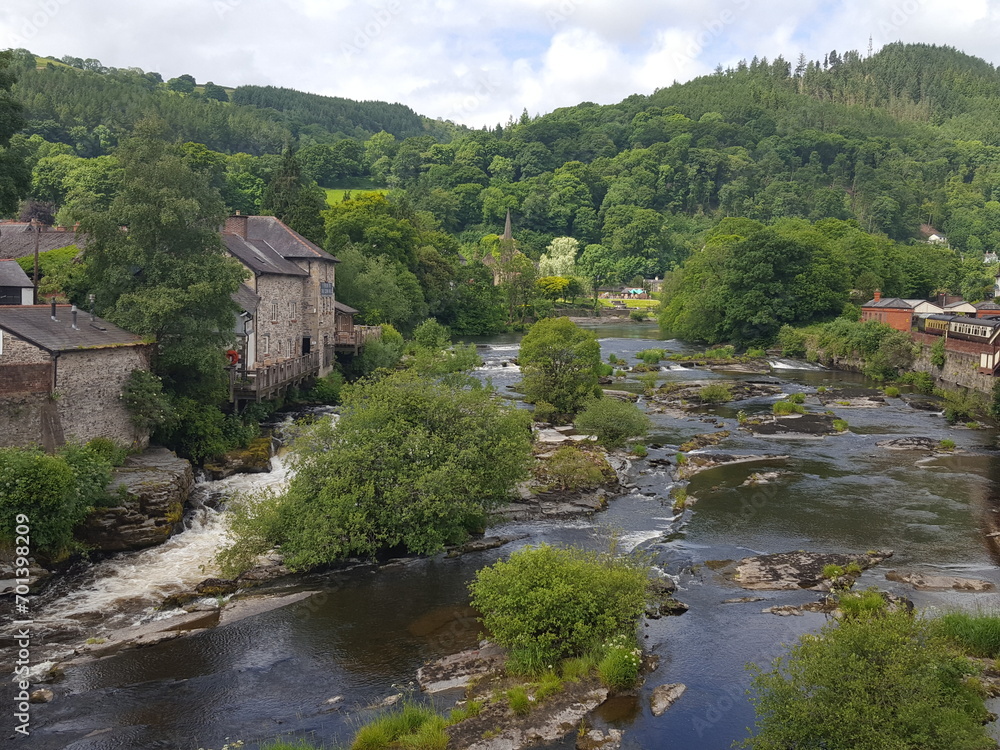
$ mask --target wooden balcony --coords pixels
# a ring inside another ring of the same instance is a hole
[[[229,368],[231,401],[259,401],[273,398],[283,393],[288,387],[302,383],[318,376],[323,367],[328,368],[335,365],[335,352],[350,352],[357,354],[368,341],[381,336],[381,326],[356,326],[350,331],[339,331],[334,334],[334,344],[327,346],[325,351],[318,349],[306,355],[288,358],[272,363],[265,363],[243,373],[238,365]]]

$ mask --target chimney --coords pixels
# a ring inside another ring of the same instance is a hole
[[[227,217],[223,231],[226,234],[232,234],[240,236],[244,239],[248,239],[248,217],[237,212],[234,216]]]
[[[72,330],[79,330],[77,323],[77,318],[78,312],[77,308],[74,304],[71,309],[72,321]]]
[[[59,322],[56,316],[56,301],[54,297],[51,301],[51,321]]]
[[[874,302],[879,302],[881,299],[881,290],[877,288],[874,292]]]

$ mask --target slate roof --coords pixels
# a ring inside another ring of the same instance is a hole
[[[335,301],[334,304],[335,309],[338,311],[349,314],[355,314],[359,311],[341,302]]]
[[[340,262],[336,258],[294,231],[275,217],[269,216],[247,216],[247,236],[250,241],[256,244],[262,241],[286,259],[321,259],[336,262]]]
[[[869,308],[913,309],[924,300],[906,300],[899,298],[883,298],[877,301],[873,299],[865,303],[862,307]]]
[[[2,222],[0,226],[0,259],[12,259],[30,256],[34,254],[36,235],[38,239],[39,253],[72,245],[84,247],[86,243],[86,236],[70,230],[61,231],[53,229],[37,232],[28,230],[29,224],[22,222]]]
[[[241,284],[237,291],[231,295],[234,302],[241,307],[244,311],[255,314],[258,306],[261,300],[260,296],[246,284]]]
[[[10,287],[33,288],[33,283],[15,260],[0,260],[0,287]]]
[[[57,321],[51,320],[51,305],[0,307],[0,329],[50,352],[69,352],[86,349],[128,347],[147,343],[140,337],[99,318],[92,320],[89,312],[79,311],[77,321],[78,331],[72,328],[71,305],[57,305]]]
[[[990,301],[983,301],[985,302],[974,303],[973,306],[978,310],[1000,310],[1000,305],[994,302]]]
[[[300,276],[309,276],[308,272],[284,257],[279,253],[265,240],[245,240],[240,235],[226,233],[222,235],[224,243],[229,252],[254,272],[260,274],[274,274]]]

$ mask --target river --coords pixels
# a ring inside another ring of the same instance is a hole
[[[751,412],[769,409],[774,396],[682,417],[656,415],[649,457],[633,461],[634,490],[613,500],[607,512],[569,523],[511,523],[491,533],[525,533],[528,538],[506,547],[456,558],[411,559],[377,571],[374,567],[298,578],[292,589],[321,592],[310,599],[189,637],[75,666],[54,687],[55,701],[34,707],[31,748],[89,750],[148,748],[219,748],[228,740],[242,739],[248,748],[286,734],[332,745],[346,740],[368,713],[364,707],[410,687],[417,668],[427,660],[475,644],[479,629],[467,606],[466,585],[478,570],[523,544],[552,543],[604,547],[613,535],[626,547],[644,548],[661,568],[679,581],[678,598],[691,606],[686,615],[648,622],[640,632],[644,646],[662,658],[635,701],[618,700],[603,712],[603,719],[625,730],[624,748],[725,748],[745,735],[754,715],[745,695],[748,662],[768,663],[801,634],[823,626],[824,614],[782,617],[760,612],[767,606],[815,601],[814,592],[746,592],[715,575],[712,561],[800,549],[818,552],[863,552],[870,549],[893,549],[895,557],[862,575],[859,586],[874,585],[912,598],[920,607],[995,608],[996,594],[917,592],[883,578],[890,568],[947,573],[1000,582],[1000,570],[983,532],[986,519],[1000,510],[994,431],[949,427],[940,415],[916,410],[897,398],[880,408],[836,408],[851,425],[851,433],[819,439],[761,438],[736,430],[736,407]],[[201,508],[188,520],[192,528],[158,550],[119,556],[82,575],[73,590],[45,602],[53,618],[82,619],[97,631],[114,621],[114,610],[134,619],[163,616],[148,608],[159,596],[201,580],[212,571],[199,570],[221,537],[221,518],[217,512]],[[790,454],[788,461],[718,468],[694,478],[688,491],[698,502],[682,515],[671,510],[669,477],[648,460],[673,456],[681,441],[713,429],[701,416],[721,417],[733,434],[711,452]],[[603,351],[633,361],[635,352],[650,347],[684,351],[681,342],[659,340],[651,325],[625,324],[596,327]],[[770,378],[788,390],[812,394],[819,385],[863,384],[861,377],[782,362]],[[504,363],[517,355],[517,336],[480,341],[486,365],[478,372],[504,392],[519,378],[516,367]],[[954,440],[963,451],[940,459],[879,449],[875,442],[902,435]],[[688,691],[663,717],[653,718],[648,707],[648,695],[657,684],[686,683]],[[661,378],[747,378],[664,367]],[[782,472],[771,485],[741,486],[750,473],[766,469]],[[234,480],[239,487],[283,482],[281,463],[275,475]],[[751,593],[767,601],[723,604]]]

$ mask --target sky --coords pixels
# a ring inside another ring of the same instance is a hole
[[[94,58],[111,67],[138,67],[159,72],[166,79],[188,73],[200,83],[273,85],[353,99],[401,102],[423,115],[477,127],[506,122],[526,108],[531,116],[582,102],[613,103],[635,93],[649,93],[755,56],[820,59],[831,50],[868,50],[898,40],[950,45],[998,64],[1000,53],[994,41],[1000,26],[1000,0],[557,0],[156,0],[1,0],[0,5],[0,47],[24,47],[41,56]]]

